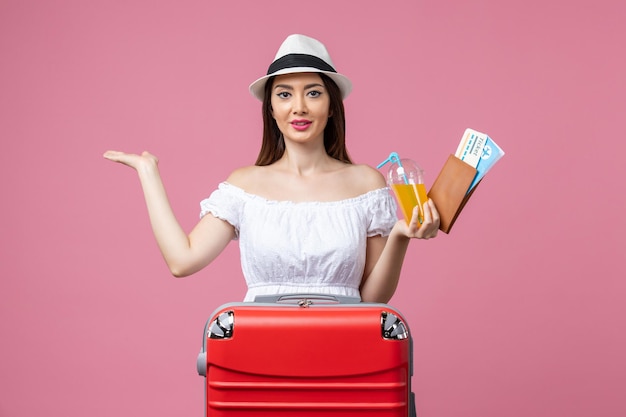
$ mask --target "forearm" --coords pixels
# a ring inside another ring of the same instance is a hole
[[[417,206],[414,210],[411,221],[408,226],[404,220],[397,221],[383,247],[380,247],[380,238],[369,238],[365,272],[361,288],[361,296],[364,301],[387,302],[391,299],[397,287],[403,262],[411,238],[424,239],[436,238],[440,222],[439,215],[431,199],[424,206],[424,216],[422,225],[417,224]]]
[[[370,273],[364,278],[364,282],[361,288],[361,297],[364,302],[380,302],[385,303],[389,301],[395,292],[398,284],[403,263],[410,241],[410,239],[398,232],[395,226],[387,239],[380,255]]]
[[[172,274],[177,277],[190,275],[207,265],[221,253],[228,243],[235,235],[235,230],[229,223],[212,216],[204,216],[191,232],[187,235],[178,222],[171,207],[158,168],[158,159],[148,152],[144,152],[140,155],[110,150],[102,155],[107,159],[131,167],[137,172],[141,183],[152,229],[161,252]]]
[[[189,238],[180,225],[172,209],[165,189],[156,164],[145,164],[137,169],[144,195],[151,226],[159,248],[166,262],[172,273],[176,276],[181,276],[187,274],[182,271],[191,252]]]

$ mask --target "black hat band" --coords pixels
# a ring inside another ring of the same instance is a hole
[[[276,60],[269,66],[267,73],[268,76],[276,72],[287,68],[304,67],[310,67],[325,71],[336,73],[336,70],[330,65],[323,60],[315,56],[306,54],[287,54]]]

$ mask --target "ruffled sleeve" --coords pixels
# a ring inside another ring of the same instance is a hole
[[[200,219],[209,213],[216,217],[229,223],[235,228],[236,238],[238,238],[242,215],[245,202],[243,193],[238,188],[230,186],[228,183],[220,183],[217,190],[213,191],[209,198],[202,200],[200,204]]]
[[[367,232],[367,236],[370,237],[378,235],[388,236],[398,219],[397,214],[397,206],[395,201],[388,188],[384,188],[371,193],[371,197],[367,201],[367,209],[371,215]]]

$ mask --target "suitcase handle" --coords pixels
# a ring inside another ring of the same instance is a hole
[[[325,294],[277,294],[275,295],[260,295],[255,297],[254,302],[257,303],[288,304],[299,305],[303,307],[320,304],[357,304],[361,302],[360,298],[356,297],[331,295]]]

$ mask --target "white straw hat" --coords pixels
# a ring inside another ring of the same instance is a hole
[[[264,97],[264,90],[266,82],[270,77],[285,74],[307,72],[316,72],[325,74],[333,80],[338,86],[344,100],[352,90],[352,84],[349,79],[335,70],[331,59],[325,46],[317,40],[310,37],[298,34],[292,34],[286,38],[280,47],[272,63],[269,67],[266,75],[258,79],[251,84],[249,88],[251,93],[257,98],[262,101]]]

